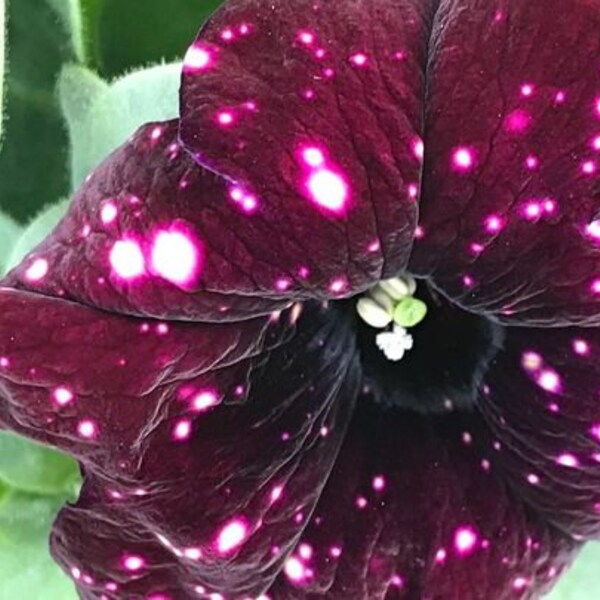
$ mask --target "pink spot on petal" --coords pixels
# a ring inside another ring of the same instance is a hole
[[[307,561],[311,559],[313,555],[313,549],[310,545],[306,543],[303,543],[299,545],[298,549],[298,553],[301,558]]]
[[[497,233],[501,231],[504,227],[507,221],[502,217],[498,215],[489,215],[484,221],[484,227],[486,231],[491,234]]]
[[[417,198],[419,190],[418,184],[412,183],[408,184],[407,188],[408,192],[408,195],[411,200],[413,200]]]
[[[200,255],[198,244],[193,242],[188,235],[178,231],[161,231],[156,236],[154,240],[151,255],[151,261],[154,272],[165,279],[179,285],[190,284],[196,275],[200,264]]]
[[[445,562],[447,555],[447,551],[443,548],[441,548],[437,550],[435,557],[435,562],[438,564],[442,564]]]
[[[87,419],[79,422],[77,428],[78,434],[82,437],[88,439],[95,438],[98,432],[98,429],[96,425],[92,420]]]
[[[581,356],[585,356],[589,354],[590,350],[590,346],[588,342],[582,339],[575,339],[572,344],[573,350],[575,353]]]
[[[221,38],[225,41],[230,41],[234,39],[234,34],[232,30],[228,28],[221,32]]]
[[[39,258],[35,260],[27,269],[25,273],[25,278],[29,281],[38,281],[44,278],[48,272],[49,265],[46,259]]]
[[[412,152],[417,160],[422,161],[424,157],[424,143],[421,138],[417,138],[413,140],[411,146]]]
[[[144,273],[144,257],[138,243],[132,240],[123,240],[115,242],[111,251],[109,258],[112,268],[116,274],[123,279],[128,280],[138,277]]]
[[[597,172],[597,164],[595,161],[589,160],[584,162],[583,162],[581,166],[581,172],[585,175],[591,175]]]
[[[590,288],[592,293],[596,294],[600,294],[600,279],[596,279],[591,283]]]
[[[286,560],[284,567],[284,573],[288,579],[292,582],[297,584],[301,583],[307,579],[308,575],[306,570],[304,566],[299,559],[294,557],[291,557]]]
[[[521,96],[526,97],[531,97],[534,93],[535,90],[533,85],[528,83],[524,83],[526,84],[521,85],[520,90]]]
[[[536,378],[536,383],[543,389],[549,392],[554,393],[559,393],[561,390],[561,381],[560,376],[556,372],[551,369],[546,368],[539,373]]]
[[[53,393],[53,397],[56,403],[61,406],[65,406],[72,402],[74,398],[73,393],[67,388],[62,386],[55,389]]]
[[[201,549],[193,547],[189,547],[191,548],[185,548],[183,551],[183,556],[191,560],[197,560],[201,559],[203,554]]]
[[[539,165],[539,160],[536,156],[532,155],[530,155],[526,157],[525,162],[526,166],[529,170],[533,170],[536,169]]]
[[[462,526],[456,530],[454,536],[454,546],[457,552],[462,555],[467,555],[474,551],[478,540],[477,532],[471,527]]]
[[[199,412],[203,412],[211,408],[220,404],[220,400],[217,394],[214,390],[203,390],[194,395],[191,402],[191,406],[192,410]]]
[[[302,31],[298,32],[298,38],[297,38],[299,42],[305,45],[309,45],[313,44],[315,40],[315,36],[312,32],[306,31]]]
[[[508,114],[504,122],[504,127],[509,133],[518,134],[524,133],[529,127],[532,120],[530,114],[523,110],[516,110]]]
[[[188,50],[184,58],[183,67],[185,72],[204,71],[211,67],[213,61],[210,52],[203,48],[195,46],[191,46]]]
[[[275,503],[276,502],[282,497],[283,491],[283,486],[279,485],[273,488],[270,495],[270,499],[271,503]]]
[[[118,213],[116,205],[112,202],[108,202],[103,205],[101,212],[101,219],[104,224],[109,224],[114,221]]]
[[[302,157],[305,163],[309,166],[315,168],[323,166],[325,162],[325,159],[322,151],[315,147],[306,147],[302,152]]]
[[[192,422],[188,419],[182,419],[176,423],[173,429],[173,439],[176,441],[184,441],[189,439],[191,435],[192,431]]]
[[[248,534],[248,527],[246,522],[239,518],[235,518],[223,527],[218,534],[214,545],[217,551],[221,554],[227,554],[233,551],[243,544],[247,538]]]
[[[372,483],[373,490],[380,492],[384,490],[386,486],[386,482],[384,477],[380,475],[374,477]]]
[[[126,555],[122,560],[122,565],[124,569],[128,571],[135,572],[139,571],[144,568],[145,564],[145,560],[141,557],[136,555]]]
[[[573,454],[567,453],[563,453],[556,458],[556,463],[562,466],[570,468],[576,468],[579,464],[579,460]]]
[[[222,126],[226,127],[232,125],[235,120],[233,113],[229,111],[222,111],[216,114],[216,118],[217,122]]]
[[[285,277],[281,277],[277,279],[275,283],[275,287],[278,291],[282,291],[282,292],[287,290],[292,286],[292,282],[289,278]]]
[[[335,294],[342,294],[348,288],[348,283],[346,279],[342,277],[333,280],[329,286],[329,291]]]
[[[467,274],[463,276],[462,281],[463,285],[468,288],[473,287],[475,283],[473,277]]]
[[[543,364],[543,360],[540,354],[536,352],[530,351],[522,353],[521,364],[524,369],[528,371],[534,371],[540,368]]]
[[[357,54],[353,54],[350,58],[350,62],[354,65],[358,67],[362,67],[366,65],[368,62],[368,57],[363,53],[355,53]]]
[[[453,151],[452,156],[452,163],[456,171],[466,172],[470,170],[474,167],[475,163],[475,154],[473,148],[463,147],[458,147]]]
[[[329,169],[324,168],[318,170],[311,175],[308,180],[307,185],[312,200],[321,207],[333,212],[339,213],[343,211],[347,203],[349,192],[347,184],[342,177]]]

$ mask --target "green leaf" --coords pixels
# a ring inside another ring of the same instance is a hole
[[[72,582],[53,561],[48,551],[48,539],[51,525],[57,512],[67,498],[60,496],[42,497],[4,488],[4,493],[0,498],[0,598],[19,598],[19,600],[76,600],[77,596]]]
[[[5,53],[5,4],[4,0],[0,0],[0,148],[1,148],[3,125],[4,86]]]
[[[16,241],[22,233],[22,228],[10,217],[0,212],[0,275],[4,273],[9,261],[12,249]]]
[[[62,20],[66,31],[70,34],[73,50],[79,62],[85,62],[86,54],[85,56],[84,31],[84,22],[80,0],[47,0],[51,8],[53,8]]]
[[[58,74],[64,61],[72,60],[74,56],[62,23],[48,5],[38,0],[10,0],[7,9],[7,30],[8,72],[5,78],[5,119],[2,148],[0,154],[0,200],[4,211],[19,219],[24,219],[36,212],[47,200],[63,196],[68,191],[68,140],[54,91]]]
[[[22,232],[16,241],[8,259],[6,266],[7,271],[20,263],[24,257],[50,233],[58,223],[67,210],[69,204],[69,200],[63,200],[56,204],[45,208]]]
[[[57,451],[30,441],[9,432],[0,432],[0,480],[11,487],[24,491],[46,495],[61,494],[71,494],[80,487],[81,477],[78,465],[73,459]]]
[[[157,66],[135,72],[117,80],[109,86],[88,70],[82,67],[68,66],[62,72],[59,83],[60,100],[68,125],[72,151],[72,188],[77,189],[92,170],[110,153],[123,143],[143,124],[150,121],[161,121],[176,118],[179,113],[179,100],[178,95],[181,67],[178,63]]]
[[[600,571],[600,543],[588,543],[584,548],[581,554],[570,571],[563,577],[551,593],[545,597],[548,600],[594,600],[599,597],[599,588],[598,575]]]
[[[101,75],[108,78],[125,73],[142,65],[159,62],[163,60],[171,61],[181,59],[202,23],[221,4],[223,0],[171,0],[167,3],[163,0],[126,1],[122,0],[80,0],[84,19],[88,65],[97,69]]]

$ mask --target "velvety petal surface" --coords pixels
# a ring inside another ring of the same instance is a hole
[[[335,459],[353,409],[360,376],[352,334],[341,315],[319,305],[289,310],[276,317],[246,321],[243,326],[158,322],[113,315],[70,302],[14,290],[0,290],[0,392],[2,396],[0,419],[3,425],[74,454],[81,461],[86,480],[79,503],[64,509],[56,524],[53,539],[53,554],[73,576],[84,598],[167,598],[178,599],[195,597],[202,588],[231,598],[256,596],[269,587],[293,547],[315,505]]]
[[[238,198],[239,186],[198,166],[178,145],[178,122],[144,125],[129,142],[108,158],[88,179],[76,195],[67,214],[52,234],[3,280],[4,285],[70,299],[120,313],[185,320],[226,321],[244,319],[289,306],[294,299],[343,296],[374,283],[381,269],[371,270],[355,262],[378,255],[376,262],[381,266],[381,251],[367,249],[376,239],[369,233],[359,242],[338,221],[327,231],[320,228],[321,214],[311,208],[304,223],[296,222],[265,206],[250,210],[248,203],[255,201],[247,195]],[[367,231],[356,225],[359,237]]]
[[[284,273],[298,287],[297,275],[306,265],[311,270],[308,280],[325,294],[334,281],[347,281],[348,290],[364,288],[369,282],[404,271],[413,239],[422,157],[422,114],[427,41],[435,2],[431,0],[297,0],[241,0],[224,4],[202,30],[185,58],[181,101],[181,139],[199,163],[233,181],[241,193],[257,198],[257,216],[247,219],[250,228],[254,219],[265,219],[275,227],[268,235],[270,245],[281,229],[296,254],[287,253]]]
[[[486,378],[480,401],[481,409],[493,432],[483,439],[494,465],[510,483],[515,492],[547,520],[578,539],[598,538],[600,534],[600,364],[598,357],[600,350],[600,330],[583,328],[547,329],[508,328],[504,350],[498,354]]]
[[[420,204],[420,229],[409,269],[417,274],[430,276],[449,297],[472,309],[489,312],[507,323],[550,324],[600,324],[600,198],[599,194],[600,158],[600,3],[596,0],[546,0],[540,3],[517,0],[442,0],[436,15],[430,46],[427,96],[424,182]]]
[[[578,544],[540,519],[506,488],[473,440],[484,425],[479,415],[460,414],[444,417],[424,417],[394,409],[390,411],[377,406],[368,398],[360,402],[334,469],[315,512],[270,595],[275,600],[316,598],[364,600],[425,598],[439,600],[500,600],[518,598],[537,598],[551,587],[559,574],[576,553]]]

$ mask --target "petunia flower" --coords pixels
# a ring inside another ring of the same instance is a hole
[[[6,427],[69,452],[79,460],[85,480],[78,502],[62,509],[50,542],[55,558],[74,579],[82,598],[151,600],[328,598],[335,600],[422,598],[450,600],[536,598],[548,591],[586,542],[600,535],[600,187],[600,13],[596,0],[294,0],[233,0],[204,27],[184,58],[180,120],[146,125],[90,175],[55,231],[3,280],[0,292],[0,420]]]

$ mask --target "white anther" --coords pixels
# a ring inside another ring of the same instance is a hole
[[[405,276],[382,281],[377,285],[381,289],[396,302],[414,294],[416,290],[416,280],[409,276]]]
[[[370,326],[378,329],[382,329],[388,326],[392,321],[392,313],[383,308],[381,305],[371,298],[368,297],[364,297],[359,299],[356,306],[359,316]]]
[[[414,341],[412,335],[408,334],[407,330],[401,326],[395,325],[392,331],[382,332],[376,336],[376,344],[389,360],[396,362],[402,359],[407,350],[412,349]]]
[[[368,295],[384,309],[392,315],[395,307],[395,302],[385,291],[380,288],[376,286],[369,291]]]

